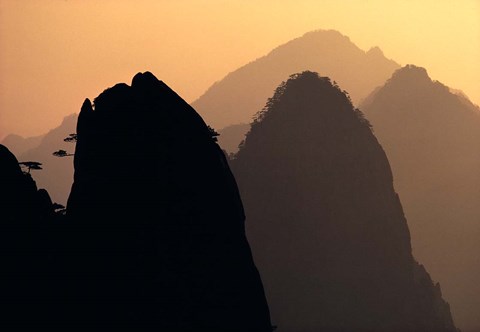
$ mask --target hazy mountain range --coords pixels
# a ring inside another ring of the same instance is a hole
[[[280,46],[265,56],[234,71],[208,89],[193,105],[220,134],[219,145],[229,152],[235,152],[248,131],[253,115],[262,109],[278,84],[295,72],[310,70],[319,72],[321,76],[328,76],[349,93],[354,105],[359,106],[373,126],[373,132],[386,152],[392,167],[395,189],[399,193],[412,235],[413,253],[431,273],[433,279],[441,282],[446,300],[450,302],[456,323],[465,332],[480,328],[478,314],[480,290],[476,281],[480,280],[478,255],[471,255],[479,251],[480,228],[479,193],[479,140],[478,108],[469,101],[467,96],[430,79],[424,69],[408,66],[396,72],[400,66],[392,60],[386,59],[377,47],[365,52],[353,44],[348,38],[335,31],[314,31]],[[74,145],[63,142],[63,138],[75,131],[76,115],[65,119],[61,126],[42,136],[25,139],[11,135],[2,142],[17,154],[19,160],[34,160],[42,162],[45,169],[31,173],[41,187],[47,188],[54,201],[65,204],[73,179],[73,159],[52,157],[52,152],[61,149],[73,152]]]
[[[272,50],[269,54],[254,61],[234,71],[213,85],[199,98],[192,104],[211,126],[218,128],[222,128],[232,124],[248,123],[252,120],[252,116],[263,108],[267,99],[271,96],[275,88],[291,74],[305,70],[312,70],[329,77],[336,82],[349,93],[355,105],[371,93],[378,86],[384,83],[399,66],[395,61],[386,58],[377,46],[366,52],[357,47],[349,38],[334,30],[318,30],[304,35]]]
[[[280,331],[407,332],[456,332],[448,304],[443,300],[440,287],[412,256],[408,229],[386,155],[371,130],[371,126],[342,90],[329,79],[312,72],[294,75],[278,88],[262,113],[258,114],[244,143],[232,161],[232,173],[225,155],[216,143],[216,134],[188,104],[164,83],[148,72],[135,75],[131,84],[118,84],[100,94],[93,102],[85,99],[78,118],[74,181],[65,213],[57,212],[45,189],[39,190],[29,174],[22,173],[16,159],[5,147],[0,145],[0,176],[7,185],[1,188],[2,241],[0,248],[3,267],[1,289],[10,306],[0,313],[2,324],[7,327],[37,326],[55,328],[74,323],[84,329],[101,326],[105,329],[149,331],[153,328],[178,332],[199,330],[208,331],[268,332],[272,330],[270,312]],[[254,256],[259,266],[266,292],[254,263],[245,232],[245,213]]]
[[[450,89],[439,82],[430,79],[425,69],[413,66],[407,66],[394,73],[389,80],[362,103],[360,107],[373,126],[374,132],[385,150],[392,166],[395,186],[401,198],[412,234],[412,240],[415,256],[426,265],[434,277],[441,282],[444,293],[460,326],[466,331],[480,327],[480,266],[479,262],[480,240],[480,109],[469,101],[464,95],[452,93]]]
[[[204,118],[206,122],[220,132],[219,144],[228,151],[234,152],[244,135],[240,123],[250,123],[254,114],[260,111],[276,87],[291,74],[305,70],[313,70],[330,77],[347,90],[355,102],[362,100],[377,87],[385,82],[399,65],[392,60],[385,58],[378,46],[366,52],[352,43],[349,38],[334,30],[318,30],[304,35],[272,50],[269,54],[238,69],[210,87],[205,94],[191,104]],[[9,135],[1,142],[10,149],[22,160],[26,158],[35,158],[44,164],[44,170],[33,174],[40,186],[48,189],[54,201],[64,204],[72,182],[73,168],[70,158],[60,158],[52,157],[51,153],[60,149],[71,151],[74,146],[63,142],[63,138],[75,131],[75,119],[66,118],[60,126],[46,135],[50,137],[39,145],[44,136],[24,139],[18,136]],[[50,180],[56,178],[56,185]],[[234,127],[221,129],[233,125]],[[249,128],[245,124],[244,129]]]
[[[73,159],[70,157],[61,158],[53,156],[52,153],[61,149],[74,153],[75,148],[75,144],[63,142],[65,138],[70,134],[76,132],[77,115],[73,114],[66,117],[59,126],[51,130],[46,134],[31,138],[24,138],[14,135],[8,135],[1,143],[14,152],[20,161],[37,161],[42,163],[42,170],[31,172],[34,178],[40,188],[47,188],[53,201],[65,205],[73,182]]]
[[[253,123],[244,143],[231,162],[245,206],[248,234],[256,262],[263,278],[274,324],[278,324],[280,331],[292,332],[339,331],[410,331],[456,331],[448,305],[442,299],[439,285],[434,285],[426,270],[413,259],[409,231],[399,198],[394,189],[392,176],[386,155],[371,130],[369,124],[341,90],[328,79],[310,71],[292,77],[278,88],[265,110]]]
[[[12,153],[18,156],[22,155],[25,152],[29,150],[37,147],[41,142],[45,135],[41,135],[32,137],[25,138],[21,136],[13,134],[11,134],[3,138],[2,145],[8,146]]]
[[[476,280],[480,280],[480,270],[477,256],[470,253],[480,251],[480,159],[480,110],[462,93],[430,79],[425,69],[409,65],[395,72],[389,80],[370,94],[360,106],[366,117],[372,124],[374,133],[387,153],[393,172],[395,187],[401,198],[412,236],[413,251],[422,263],[426,265],[434,278],[442,283],[445,297],[452,305],[452,311],[457,322],[464,331],[476,331],[480,325],[478,310],[480,306],[480,289]],[[237,151],[239,143],[250,129],[250,125],[236,125],[235,132],[223,131],[225,147],[230,153]]]

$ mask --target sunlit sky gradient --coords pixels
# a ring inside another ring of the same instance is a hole
[[[26,136],[41,134],[58,125],[64,116],[78,111],[85,97],[95,97],[107,87],[119,82],[128,82],[136,72],[150,70],[190,102],[196,99],[214,82],[221,79],[229,72],[267,53],[275,47],[312,30],[323,29],[335,29],[346,35],[363,50],[378,45],[387,56],[404,65],[410,63],[426,67],[431,77],[455,88],[463,90],[475,103],[480,104],[480,0],[322,0],[162,0],[0,0],[0,138],[11,132]]]

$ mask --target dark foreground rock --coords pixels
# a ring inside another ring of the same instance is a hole
[[[48,193],[43,189],[38,189],[35,182],[29,173],[23,172],[15,156],[4,146],[0,144],[0,292],[1,296],[0,327],[6,330],[25,328],[36,328],[39,324],[57,319],[54,303],[58,302],[57,287],[59,280],[56,268],[56,254],[59,247],[58,234],[61,226],[60,217],[54,213],[54,207]]]
[[[148,72],[134,76],[131,86],[120,84],[106,90],[95,99],[93,104],[87,99],[82,106],[77,125],[78,139],[74,162],[75,169],[74,182],[67,206],[67,216],[72,225],[71,243],[66,245],[74,263],[69,266],[75,288],[67,299],[74,309],[78,311],[78,303],[85,303],[81,311],[67,314],[88,326],[99,326],[172,331],[271,331],[269,313],[260,277],[254,264],[244,229],[244,212],[236,184],[223,153],[214,140],[213,133],[194,110],[165,84]]]

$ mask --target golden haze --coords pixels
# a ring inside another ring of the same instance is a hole
[[[184,0],[180,1],[58,0],[0,0],[0,138],[9,133],[15,133],[26,136],[41,134],[58,125],[65,115],[78,111],[84,98],[97,96],[104,87],[129,79],[135,72],[150,70],[166,82],[189,102],[195,100],[214,82],[221,79],[229,72],[267,53],[276,46],[316,29],[335,29],[346,35],[363,50],[378,45],[387,56],[402,64],[413,63],[427,68],[431,77],[457,89],[462,89],[475,103],[480,104],[480,90],[477,85],[480,69],[480,0],[368,1],[313,1],[275,0],[256,1]]]

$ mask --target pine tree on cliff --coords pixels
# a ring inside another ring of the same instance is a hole
[[[455,331],[448,305],[442,298],[439,287],[434,286],[427,272],[412,257],[409,232],[398,195],[394,191],[391,171],[386,155],[374,136],[369,124],[352,105],[347,95],[328,79],[312,72],[305,72],[292,76],[278,88],[252,126],[232,164],[244,203],[247,219],[248,233],[256,261],[263,278],[274,324],[279,326],[279,331],[291,332],[296,331],[371,331],[386,332]]]

